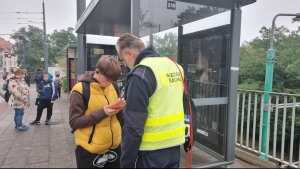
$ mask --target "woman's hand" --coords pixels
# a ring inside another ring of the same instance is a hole
[[[109,107],[112,109],[120,110],[124,108],[126,104],[126,100],[125,102],[124,98],[118,98],[118,100]]]
[[[121,110],[125,107],[126,103],[127,102],[123,99],[125,98],[118,98],[118,100],[114,103],[110,105],[106,106],[103,108],[105,113],[106,113],[107,116],[111,116],[118,113]],[[113,108],[113,107],[117,107],[118,108]]]
[[[113,109],[109,108],[112,106],[110,105],[108,105],[103,108],[103,109],[106,115],[109,116],[109,117],[114,115],[118,113],[120,111],[117,109]]]

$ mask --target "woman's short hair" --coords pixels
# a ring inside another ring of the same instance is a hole
[[[14,69],[13,68],[9,68],[9,71],[13,73],[14,73]]]
[[[107,79],[112,81],[115,82],[120,78],[121,74],[121,68],[119,63],[117,59],[114,57],[110,55],[103,55],[99,60],[96,66],[96,69],[98,69],[100,73],[106,77]]]
[[[21,69],[17,69],[14,73],[16,75],[20,74],[23,75],[24,73],[25,72]]]

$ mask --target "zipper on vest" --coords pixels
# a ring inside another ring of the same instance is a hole
[[[112,121],[112,117],[110,117],[110,129],[112,136],[112,141],[111,148],[113,145],[113,134],[111,122]],[[109,101],[106,96],[105,93],[104,96],[106,99],[108,103],[109,106]],[[104,89],[102,87],[102,89],[104,94]]]
[[[89,138],[88,144],[90,144],[92,141],[95,129],[95,125],[93,125],[92,133],[91,134]]]

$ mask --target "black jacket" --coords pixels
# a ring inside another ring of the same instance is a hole
[[[148,114],[147,108],[149,104],[149,99],[153,94],[156,88],[156,80],[154,74],[151,69],[144,66],[139,66],[128,73],[127,78],[125,85],[125,93],[126,107],[124,111],[124,123],[122,135],[122,147],[121,164],[121,168],[134,168],[136,159],[139,152],[139,149],[144,131],[145,124]],[[151,48],[149,47],[140,52],[135,62],[135,65],[140,63],[141,60],[147,57],[159,57],[159,54]]]

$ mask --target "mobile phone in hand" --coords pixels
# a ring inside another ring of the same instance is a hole
[[[122,106],[118,106],[116,105],[109,108],[112,109],[118,109],[122,108]]]

